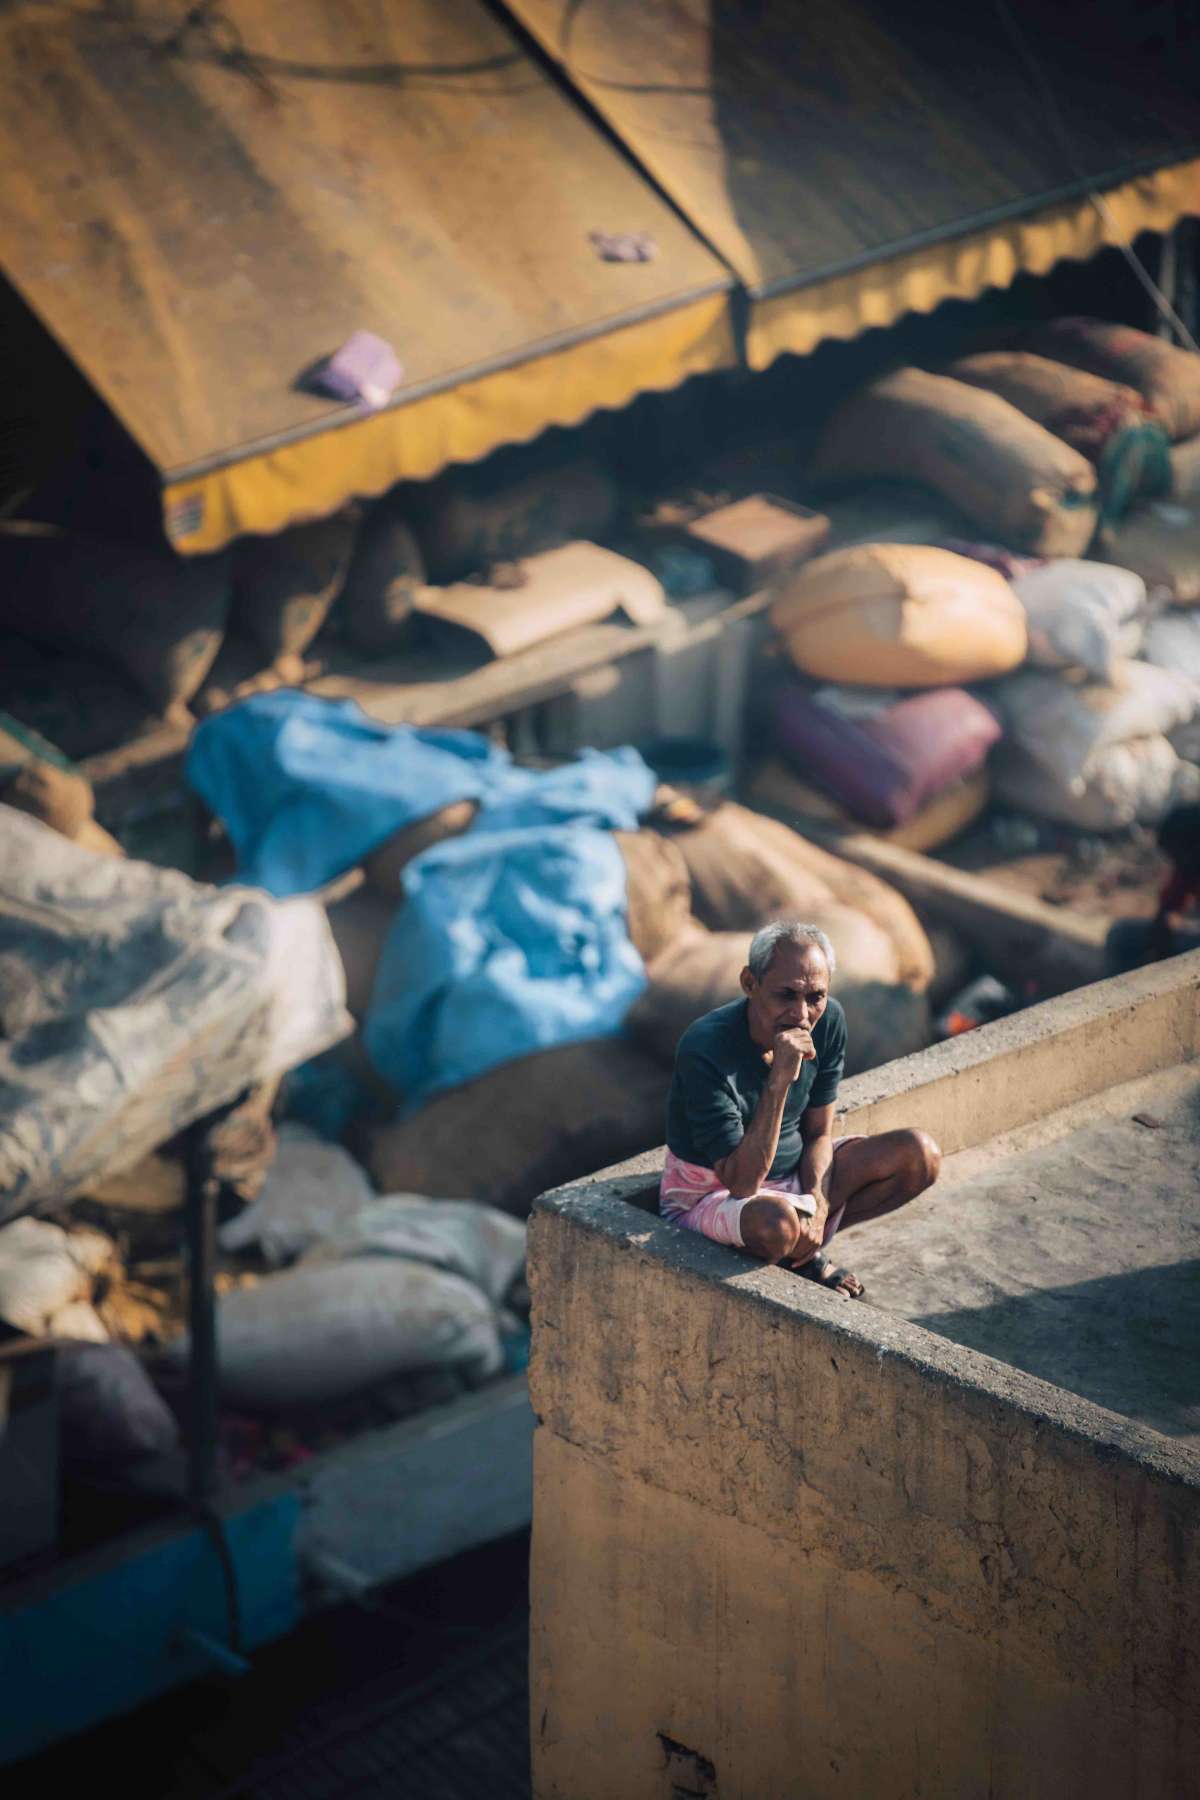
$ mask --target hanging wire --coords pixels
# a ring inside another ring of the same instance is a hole
[[[1006,0],[993,0],[996,12],[1041,98],[1046,114],[1070,169],[1085,186],[1087,198],[1114,238],[1114,243],[1162,317],[1168,322],[1182,344],[1192,352],[1200,353],[1200,345],[1131,246],[1125,242],[1120,227],[1103,195],[1097,192],[1079,161],[1053,89]]]

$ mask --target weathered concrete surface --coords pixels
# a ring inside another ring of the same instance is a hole
[[[740,1800],[1172,1800],[1195,1791],[1200,1757],[1200,1455],[1167,1437],[887,1311],[847,1304],[628,1206],[655,1167],[651,1159],[540,1201],[530,1228],[535,1330],[531,1388],[536,1415],[532,1722],[537,1800],[663,1800],[700,1794]],[[1047,1110],[1089,1102],[1108,1082],[1143,1078],[1195,1054],[1198,957],[1063,1000],[992,1029],[992,1075],[984,1031],[852,1082],[855,1126],[929,1121],[978,1160],[988,1131],[1034,1129],[1029,1155],[1069,1139]],[[962,1072],[972,1103],[953,1090]]]
[[[948,1160],[938,1187],[902,1212],[845,1235],[837,1255],[869,1285],[869,1301],[1200,1448],[1200,1067],[1192,1064],[1129,1084],[1044,1122]]]

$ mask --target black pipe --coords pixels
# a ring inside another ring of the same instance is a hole
[[[190,1354],[188,1372],[189,1457],[189,1497],[195,1505],[206,1506],[215,1493],[218,1432],[218,1375],[215,1310],[216,1235],[220,1184],[214,1173],[207,1139],[211,1119],[202,1119],[188,1132],[186,1226],[189,1284]]]

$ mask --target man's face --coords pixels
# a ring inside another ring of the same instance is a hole
[[[752,1040],[763,1049],[770,1048],[779,1032],[800,1027],[811,1030],[822,1016],[828,1002],[830,979],[825,957],[815,945],[782,944],[777,947],[762,980],[756,980],[748,967],[742,971],[741,984],[748,1000],[748,1022]]]

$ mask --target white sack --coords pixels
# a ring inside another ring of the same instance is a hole
[[[1146,630],[1141,651],[1142,658],[1148,662],[1190,677],[1200,686],[1200,609],[1188,610],[1177,609],[1160,616],[1151,621]]]
[[[338,1400],[393,1377],[418,1370],[466,1366],[482,1377],[498,1371],[503,1359],[495,1310],[480,1289],[458,1276],[398,1257],[371,1255],[291,1269],[221,1296],[216,1310],[221,1391],[229,1402],[255,1408],[303,1406]],[[186,1359],[186,1338],[167,1346],[168,1359],[177,1363]]]
[[[94,1277],[115,1259],[114,1243],[100,1232],[82,1229],[69,1233],[49,1221],[24,1217],[0,1229],[0,1320],[32,1336],[51,1336],[54,1323],[69,1306],[90,1301]]]
[[[44,1201],[64,1202],[98,1180],[132,1167],[190,1122],[335,1043],[350,1030],[340,965],[322,908],[308,898],[278,902],[255,890],[206,887],[179,873],[135,861],[94,856],[22,812],[0,805],[0,1221]]]
[[[1081,794],[1090,760],[1104,747],[1138,738],[1164,735],[1192,718],[1200,704],[1200,687],[1185,675],[1140,661],[1118,662],[1113,684],[1091,683],[1075,684],[1052,672],[1025,669],[989,687],[989,699],[1001,714],[1009,743],[1025,751],[1063,787]]]
[[[220,1228],[219,1239],[222,1249],[235,1252],[256,1245],[267,1262],[277,1267],[294,1261],[312,1247],[325,1241],[375,1199],[374,1189],[364,1170],[346,1150],[299,1123],[287,1122],[279,1127],[276,1155],[257,1197],[243,1212]]]
[[[397,1256],[442,1268],[473,1282],[499,1307],[525,1263],[526,1223],[479,1202],[430,1199],[407,1195],[393,1195],[370,1203],[336,1229],[325,1242],[307,1255],[304,1265],[365,1255]]]
[[[1131,571],[1083,559],[1058,558],[1013,579],[1012,586],[1026,611],[1029,634],[1029,661],[1037,667],[1055,669],[1080,666],[1100,681],[1110,681],[1130,633],[1121,629],[1145,609],[1147,595],[1144,580]]]
[[[1166,737],[1154,735],[1102,747],[1089,762],[1082,785],[1068,787],[1017,746],[1002,745],[992,760],[993,794],[997,800],[1021,811],[1056,820],[1082,830],[1104,832],[1118,830],[1136,823],[1156,825],[1173,805],[1200,799],[1200,770],[1180,759]]]

